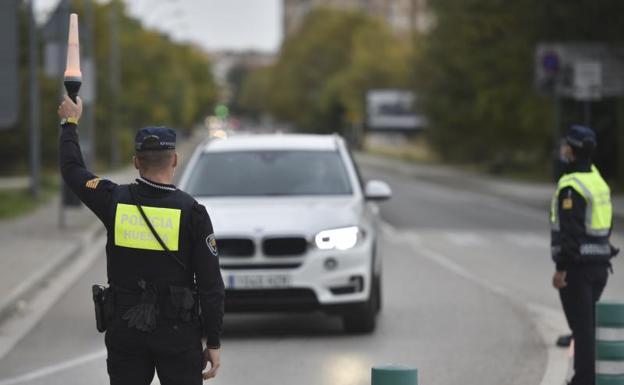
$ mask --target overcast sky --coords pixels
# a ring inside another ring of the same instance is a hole
[[[279,47],[282,37],[282,0],[125,0],[131,13],[144,21],[146,25],[160,29],[170,34],[178,40],[193,41],[210,50],[232,49],[236,50],[253,49],[264,51],[276,51]],[[42,17],[55,7],[59,0],[36,0],[37,10]]]

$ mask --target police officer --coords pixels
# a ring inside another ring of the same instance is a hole
[[[171,184],[177,161],[175,132],[167,128],[155,127],[143,128],[136,134],[134,164],[140,175],[132,185],[119,185],[109,180],[99,178],[86,169],[79,144],[77,130],[83,103],[78,99],[76,104],[66,96],[58,111],[61,120],[62,132],[60,138],[60,165],[63,178],[77,196],[105,225],[107,232],[107,270],[113,310],[106,330],[105,341],[108,353],[107,366],[111,384],[150,385],[156,369],[162,384],[201,384],[203,379],[215,378],[220,364],[220,338],[223,314],[224,288],[219,268],[218,255],[211,221],[204,207]],[[202,374],[209,361],[212,367]],[[206,348],[202,351],[202,339],[205,339]]]
[[[589,128],[574,124],[568,131],[560,149],[561,160],[567,165],[559,181],[551,206],[551,237],[552,257],[556,265],[556,271],[553,277],[553,286],[558,289],[562,305],[575,342],[574,377],[570,383],[574,385],[595,385],[595,304],[599,299],[607,282],[610,259],[617,253],[609,241],[612,228],[612,207],[609,187],[591,161],[592,154],[597,144],[595,133]]]

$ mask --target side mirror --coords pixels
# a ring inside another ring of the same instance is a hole
[[[389,199],[392,195],[392,191],[388,184],[382,181],[376,180],[371,180],[366,183],[364,195],[366,200],[380,201]]]

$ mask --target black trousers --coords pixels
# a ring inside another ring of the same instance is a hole
[[[173,322],[159,322],[159,326],[152,332],[148,333],[129,328],[124,320],[116,318],[106,333],[105,340],[108,353],[107,362],[107,367],[111,385],[150,385],[156,371],[162,385],[202,385],[202,349],[200,328],[198,322],[191,322],[174,324]]]
[[[566,317],[574,338],[574,376],[571,382],[572,385],[595,385],[595,304],[600,298],[608,279],[608,267],[599,265],[571,266],[567,272],[567,286],[559,291],[560,297]]]

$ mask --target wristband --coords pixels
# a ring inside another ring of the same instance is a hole
[[[63,125],[67,123],[69,123],[77,125],[78,123],[78,119],[74,117],[67,117],[69,118],[65,118],[61,119],[61,125]]]

